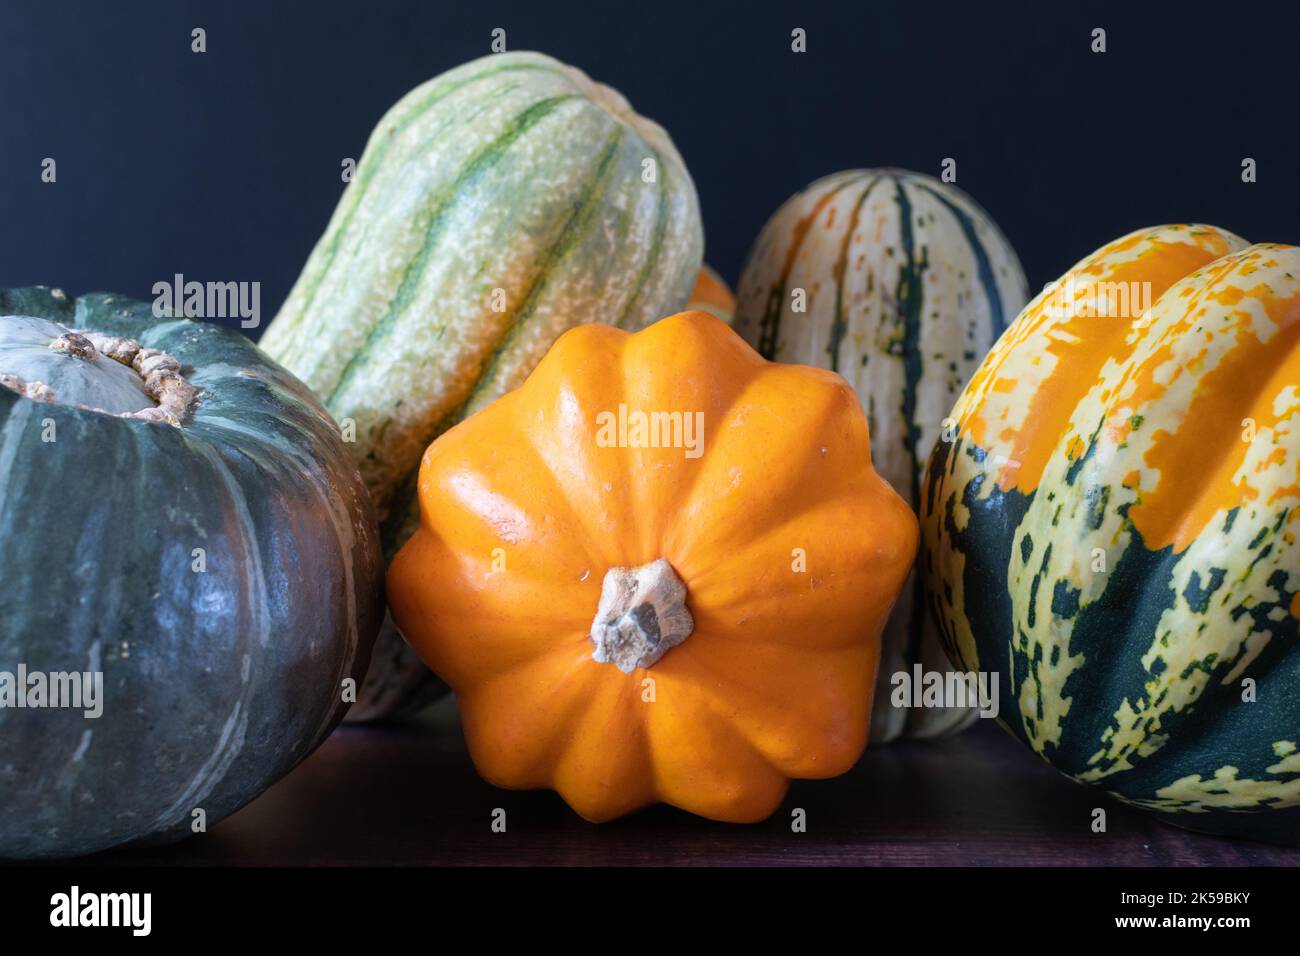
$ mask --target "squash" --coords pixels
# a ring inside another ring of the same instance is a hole
[[[697,311],[667,318],[634,335],[597,323],[564,334],[523,386],[442,435],[425,454],[420,477],[421,527],[389,566],[388,591],[392,616],[421,657],[456,691],[472,759],[487,781],[506,788],[553,788],[584,818],[602,822],[660,801],[721,822],[759,821],[779,806],[791,777],[828,778],[851,768],[864,746],[881,628],[914,557],[917,529],[912,511],[872,469],[866,421],[851,390],[839,376],[820,370],[766,363],[716,317]]]
[[[151,305],[100,293],[73,300],[56,289],[0,290],[0,567],[0,856],[22,858],[80,855],[131,841],[187,837],[200,818],[210,827],[262,792],[313,750],[341,718],[352,681],[361,680],[381,614],[383,565],[373,507],[332,421],[307,388],[234,332],[210,324],[154,318]],[[57,674],[71,675],[62,704],[90,690],[79,708],[33,706],[43,684],[48,706]]]
[[[895,169],[847,171],[821,179],[785,203],[765,226],[750,255],[740,283],[735,328],[768,359],[819,366],[841,373],[858,393],[870,424],[875,468],[916,509],[922,472],[944,416],[988,349],[1028,298],[1026,281],[1014,251],[992,220],[963,192],[928,176]],[[871,741],[881,743],[902,737],[932,737],[959,731],[971,722],[973,710],[953,707],[904,708],[893,705],[894,675],[948,670],[948,663],[920,595],[920,580],[914,576],[905,588],[886,629],[872,721]]]
[[[285,303],[259,342],[266,352],[313,388],[340,423],[380,514],[386,554],[392,557],[416,523],[415,478],[423,449],[441,431],[520,384],[561,331],[597,316],[619,327],[638,328],[685,306],[702,259],[703,235],[694,185],[671,139],[659,125],[635,113],[620,93],[541,53],[511,52],[483,57],[438,76],[408,93],[380,120],[326,230]],[[411,710],[439,691],[393,629],[386,628],[356,714],[374,717]]]
[[[711,268],[706,264],[701,267],[694,287],[690,295],[686,311],[706,311],[730,325],[733,318],[735,309],[735,297],[723,279]]]
[[[1300,834],[1300,547],[1300,248],[1247,242],[1211,225],[1174,225],[1138,230],[1088,256],[1032,302],[1004,335],[955,405],[950,440],[938,442],[928,469],[923,507],[927,593],[949,652],[960,666],[992,673],[1001,682],[1002,720],[1012,733],[1058,770],[1190,829],[1296,844]]]

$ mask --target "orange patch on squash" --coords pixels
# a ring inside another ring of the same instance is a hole
[[[1286,449],[1279,446],[1272,451],[1268,456],[1257,464],[1255,470],[1257,473],[1265,470],[1284,461],[1286,456]]]
[[[1277,488],[1269,497],[1266,503],[1271,506],[1284,499],[1289,498],[1300,498],[1300,485],[1293,485]]]
[[[1219,304],[1234,305],[1247,296],[1262,304],[1279,331],[1264,343],[1249,328],[1242,314],[1235,346],[1222,357],[1218,365],[1200,378],[1181,427],[1174,431],[1156,430],[1144,462],[1159,472],[1157,487],[1142,494],[1141,504],[1130,511],[1130,517],[1153,551],[1172,545],[1176,553],[1184,550],[1219,512],[1259,498],[1260,489],[1235,478],[1251,446],[1243,437],[1243,420],[1253,420],[1257,433],[1277,424],[1273,401],[1282,390],[1300,380],[1300,295],[1280,300],[1263,287],[1255,287],[1247,292],[1236,287],[1215,295]],[[1163,392],[1165,387],[1152,380],[1156,370],[1170,354],[1165,348],[1160,359],[1145,362],[1134,391],[1135,405]]]
[[[1015,322],[1014,343],[1041,336],[1047,340],[1042,349],[1056,360],[1051,372],[1033,393],[1023,395],[1023,402],[1035,410],[1018,425],[985,419],[983,403],[977,403],[965,426],[978,446],[989,449],[993,434],[1010,459],[1019,462],[1019,468],[1004,470],[998,484],[1004,491],[1014,487],[1025,493],[1035,490],[1061,435],[1065,433],[1076,405],[1096,383],[1107,360],[1123,361],[1133,352],[1133,344],[1127,341],[1132,326],[1141,316],[1125,318],[1107,317],[1084,312],[1052,323],[1044,306],[1053,300],[1049,296]],[[1227,253],[1228,246],[1219,236],[1202,237],[1202,244],[1154,241],[1145,231],[1113,243],[1099,252],[1092,262],[1074,272],[1076,282],[1149,283],[1152,304],[1174,283]],[[1022,383],[1002,376],[1002,361],[1017,349],[1009,346],[990,358],[975,374],[969,389],[975,394],[1013,390]],[[1107,258],[1130,251],[1146,241],[1151,248],[1132,261],[1112,262]],[[1070,277],[1060,279],[1062,289]]]

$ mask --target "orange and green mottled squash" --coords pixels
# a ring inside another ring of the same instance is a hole
[[[1191,829],[1300,844],[1300,460],[1300,247],[1248,243],[1211,226],[1177,225],[1140,230],[1101,248],[1037,297],[1004,335],[956,404],[951,432],[933,451],[922,501],[927,593],[949,652],[962,666],[999,675],[1003,721],[1011,732],[1060,771]]]

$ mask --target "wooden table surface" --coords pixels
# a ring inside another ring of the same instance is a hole
[[[660,806],[611,824],[592,826],[576,816],[551,792],[503,792],[481,781],[469,760],[451,702],[445,702],[423,721],[394,728],[340,728],[320,749],[270,791],[206,833],[171,847],[112,851],[85,861],[104,864],[373,865],[739,865],[787,864],[892,865],[1299,865],[1300,851],[1202,836],[1170,827],[1058,775],[990,722],[983,722],[960,738],[935,742],[897,744],[870,750],[851,773],[832,781],[795,782],[782,809],[764,823],[750,826],[719,824]],[[1089,826],[1094,806],[1106,807],[1109,832],[1094,834]],[[807,831],[791,833],[791,810],[806,810]],[[506,810],[506,833],[492,832],[493,809]]]

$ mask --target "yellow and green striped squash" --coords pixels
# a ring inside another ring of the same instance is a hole
[[[520,384],[560,334],[578,324],[598,321],[633,330],[685,307],[702,261],[703,233],[695,188],[677,150],[661,126],[635,113],[622,94],[539,52],[513,52],[487,56],[446,72],[408,93],[378,123],[329,224],[283,307],[258,344],[313,389],[346,430],[355,429],[354,456],[379,511],[386,554],[391,558],[419,522],[414,487],[421,455],[436,435]],[[365,719],[407,709],[432,697],[439,686],[390,627],[376,645],[369,679],[350,717]]]
[[[994,222],[966,193],[926,175],[893,169],[846,171],[819,180],[783,204],[761,232],[740,281],[735,328],[768,359],[817,366],[838,372],[855,388],[868,418],[874,467],[915,510],[925,461],[949,409],[984,355],[1028,297],[1027,284],[1015,253]],[[933,737],[960,730],[972,720],[969,708],[900,708],[892,705],[894,674],[912,674],[917,664],[927,671],[945,671],[949,666],[921,599],[919,579],[915,574],[902,591],[883,634],[881,662],[873,706],[871,740],[875,744],[902,737]]]
[[[926,592],[954,662],[999,676],[1002,723],[1056,769],[1190,829],[1300,844],[1300,549],[1300,247],[1248,243],[1224,230],[1202,225],[1173,225],[1135,231],[1087,257],[1030,303],[997,344],[955,406],[950,429],[936,445],[926,476],[922,511]]]

